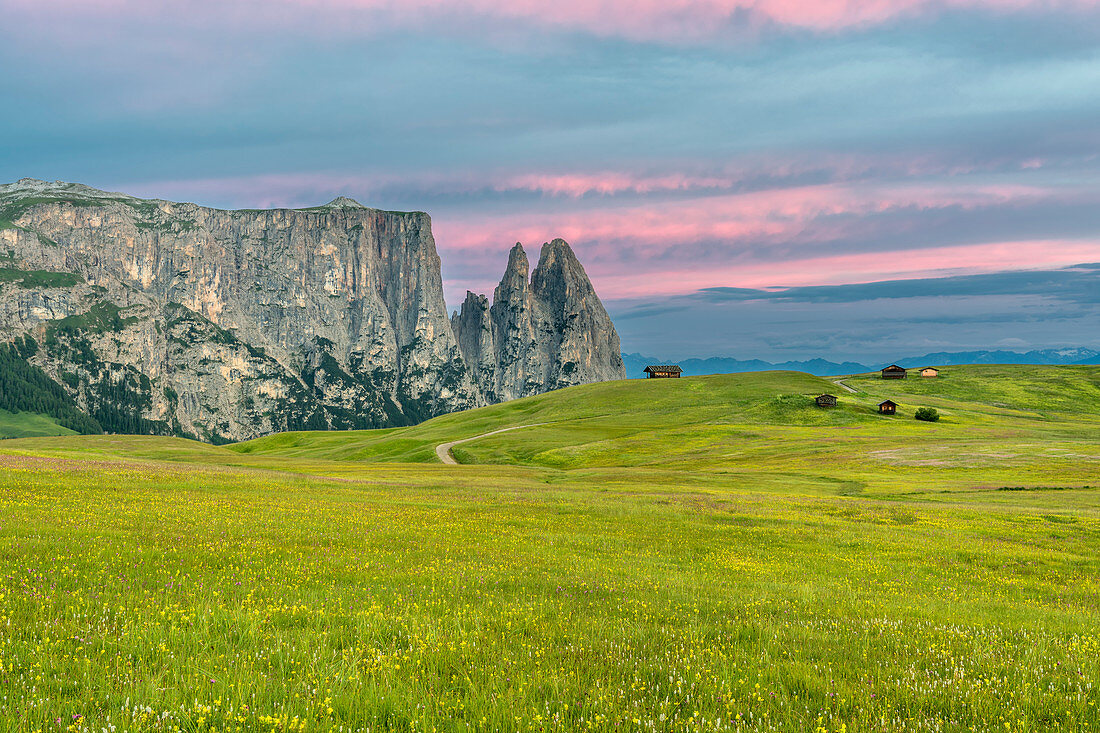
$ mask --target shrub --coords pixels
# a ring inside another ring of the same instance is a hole
[[[936,409],[928,407],[919,407],[915,413],[915,418],[922,421],[933,422],[938,421],[940,416]]]

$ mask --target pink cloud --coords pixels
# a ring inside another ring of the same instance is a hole
[[[436,237],[441,246],[448,249],[480,249],[517,241],[540,242],[558,236],[574,242],[627,242],[659,248],[720,239],[732,243],[745,238],[797,239],[831,239],[836,232],[820,220],[835,217],[861,217],[899,209],[926,210],[954,207],[970,209],[1043,198],[1050,195],[1042,189],[1016,185],[985,186],[939,185],[849,186],[834,184],[744,193],[562,213],[525,211],[500,216],[446,217],[436,218]]]
[[[388,174],[296,173],[198,179],[164,180],[152,182],[112,184],[117,188],[140,195],[205,200],[228,200],[249,206],[298,206],[320,204],[338,195],[358,196],[369,206],[371,197],[381,192],[397,189],[440,195],[470,194],[485,191],[500,193],[525,192],[554,197],[578,198],[590,195],[612,196],[625,193],[644,194],[725,189],[736,186],[746,175],[736,173],[712,175],[677,172],[648,174],[625,171],[515,173],[489,170],[472,174],[429,173],[392,175]]]
[[[825,185],[622,207],[551,214],[531,212],[465,218],[435,217],[436,238],[445,261],[461,261],[464,253],[493,250],[503,253],[514,241],[522,241],[536,257],[538,245],[558,235],[573,243],[603,298],[682,294],[711,286],[770,287],[929,276],[934,271],[992,271],[1028,267],[1061,266],[1100,259],[1100,242],[1061,240],[987,243],[940,247],[912,246],[865,254],[820,254],[820,249],[866,227],[868,218],[882,213],[963,210],[1030,204],[1066,195],[1032,187],[1013,185],[919,185],[863,186]],[[452,298],[469,286],[449,282],[448,296]]]
[[[783,158],[775,155],[744,156],[737,161],[710,165],[689,161],[671,161],[647,170],[538,170],[522,171],[489,168],[459,173],[436,171],[392,173],[385,172],[352,174],[343,172],[269,173],[243,176],[111,183],[111,187],[140,195],[250,207],[311,206],[341,195],[356,197],[369,207],[374,199],[398,190],[407,198],[474,194],[488,192],[504,194],[522,192],[560,198],[704,192],[711,194],[763,187],[782,188],[784,183],[812,178],[841,184],[872,178],[912,179],[933,176],[959,177],[977,173],[1029,170],[1045,167],[1049,162],[1038,158],[991,160],[976,164],[930,155],[869,155],[817,153],[811,156]]]
[[[676,173],[661,175],[632,174],[628,172],[610,171],[591,173],[556,174],[530,174],[509,176],[492,186],[496,191],[524,190],[552,195],[579,197],[591,194],[610,195],[625,193],[649,193],[729,188],[737,182],[733,176],[711,176]]]
[[[558,29],[650,41],[694,42],[724,36],[732,24],[749,30],[772,26],[827,32],[872,26],[906,18],[936,15],[957,10],[976,10],[1000,14],[1024,11],[1047,12],[1060,11],[1077,12],[1096,8],[1096,0],[812,0],[576,0],[230,0],[196,0],[173,7],[136,0],[65,0],[43,4],[40,0],[8,0],[7,7],[33,15],[111,14],[141,19],[174,19],[188,27],[225,25],[267,28],[280,26],[324,34],[385,32],[392,29],[429,27],[463,32],[472,27],[483,35],[491,32],[483,22],[493,20],[524,24],[539,29]]]
[[[288,4],[298,4],[312,9],[341,8],[354,11],[367,11],[404,25],[419,25],[434,17],[477,16],[525,22],[536,26],[588,31],[595,34],[646,40],[690,41],[722,35],[724,28],[734,21],[750,27],[768,24],[827,32],[856,27],[871,26],[909,17],[935,15],[956,10],[977,10],[1000,13],[1026,11],[1081,10],[1095,7],[1095,0],[812,0],[621,0],[454,0],[448,3],[437,0],[283,0]]]
[[[1100,240],[1027,240],[892,251],[887,258],[876,254],[852,254],[803,258],[780,262],[748,263],[722,268],[682,269],[664,273],[661,278],[645,280],[636,276],[607,274],[594,279],[601,297],[608,299],[680,295],[715,286],[763,289],[778,286],[788,287],[873,282],[1028,269],[1054,269],[1097,260],[1100,256]]]

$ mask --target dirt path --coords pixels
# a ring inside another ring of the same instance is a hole
[[[851,387],[844,383],[842,379],[836,379],[838,380],[833,380],[834,384],[839,386],[851,393],[858,393],[858,390]]]
[[[476,440],[485,437],[514,430],[546,424],[544,423],[516,426],[500,429],[471,437],[437,445],[435,450],[438,458],[445,464],[452,465],[459,465],[452,455],[450,450],[456,445]]]

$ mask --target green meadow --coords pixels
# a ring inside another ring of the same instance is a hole
[[[884,380],[865,374],[834,381],[790,371],[586,385],[389,430],[282,434],[221,448],[173,438],[122,436],[29,437],[0,441],[0,731],[87,731],[1090,731],[1100,726],[1100,367],[969,366],[945,368],[938,379]],[[470,437],[452,450],[458,466],[441,465],[435,446]],[[837,408],[817,408],[812,399],[825,391],[840,398]],[[900,405],[896,416],[877,415],[877,403],[889,397]],[[939,410],[938,423],[912,419],[922,405]],[[28,416],[0,414],[3,422],[32,425]]]
[[[0,410],[0,439],[20,437],[33,437],[75,435],[74,431],[59,425],[54,419],[48,416],[35,413],[23,412],[14,413],[6,410]]]

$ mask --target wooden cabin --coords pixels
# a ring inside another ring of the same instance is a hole
[[[676,365],[650,365],[645,368],[644,372],[648,378],[681,378],[682,369]]]
[[[907,371],[906,369],[895,364],[885,367],[881,372],[882,379],[905,379],[907,376]]]
[[[934,378],[938,377],[939,371],[937,368],[931,367],[925,367],[920,370],[920,376],[923,378]]]
[[[886,400],[878,404],[880,414],[891,415],[895,414],[897,409],[897,404],[890,400]]]
[[[837,397],[829,394],[823,394],[815,398],[816,405],[820,407],[837,407]]]

